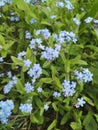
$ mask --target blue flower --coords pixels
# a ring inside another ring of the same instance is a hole
[[[84,101],[83,97],[79,98],[78,99],[78,103],[76,104],[80,107],[81,107],[85,106],[83,105],[87,103]]]
[[[8,122],[8,120],[9,116],[13,113],[11,112],[14,108],[14,104],[12,100],[7,100],[5,101],[0,101],[0,119],[2,124],[7,124]]]
[[[32,104],[20,104],[19,110],[20,108],[21,112],[26,113],[31,113],[32,109],[33,109]]]
[[[41,0],[43,3],[47,1],[45,0]]]
[[[56,15],[51,15],[50,18],[52,19],[56,18]]]
[[[0,56],[0,62],[3,62],[4,61],[2,56],[1,58]]]
[[[81,23],[79,19],[75,18],[73,18],[73,21],[77,24],[75,25],[80,25],[80,23]]]
[[[47,104],[44,105],[44,110],[48,111],[47,110],[49,109],[49,105]]]
[[[37,78],[39,78],[42,73],[42,67],[41,69],[40,64],[34,64],[32,68],[30,68],[28,72],[27,72],[30,77],[33,77],[34,82]]]
[[[23,59],[21,58],[25,57],[26,53],[27,52],[23,51],[19,53],[18,54],[18,59]]]
[[[44,38],[46,41],[51,35],[51,34],[47,28],[44,29],[40,30],[38,30],[36,31],[36,35],[40,35],[41,34]]]
[[[28,94],[29,93],[34,91],[34,88],[31,83],[27,82],[25,85],[25,90]]]
[[[70,1],[69,0],[65,0],[66,4],[66,6],[65,7],[69,10],[73,10],[74,8],[74,7]]]
[[[33,63],[28,59],[23,61],[24,62],[24,66],[29,67],[31,67],[29,66]]]
[[[43,91],[41,87],[38,87],[37,89],[38,93],[42,92]]]
[[[92,81],[93,80],[92,76],[93,78],[93,75],[89,70],[88,68],[81,68],[81,71],[77,71],[76,69],[75,74],[76,78],[83,82],[87,83],[88,82]]]
[[[32,37],[30,32],[28,31],[26,31],[25,34],[25,38],[27,39],[31,39]]]
[[[60,31],[58,40],[61,44],[65,42],[72,42],[76,43],[77,42],[77,38],[75,34],[72,32],[68,32],[64,30],[65,31]]]
[[[98,20],[94,19],[94,23],[97,24],[98,24]]]
[[[36,39],[33,39],[31,40],[29,45],[30,49],[36,49]]]
[[[12,78],[12,72],[10,70],[8,73],[7,71],[7,76],[10,78]]]
[[[54,59],[59,57],[59,54],[61,47],[62,46],[56,45],[56,49],[54,49],[51,47],[46,47],[45,51],[42,52],[41,58],[44,58],[50,61],[53,61]]]
[[[35,24],[37,21],[37,20],[32,18],[30,21],[31,24]]]
[[[59,7],[64,8],[64,2],[56,2],[56,6]]]
[[[85,21],[84,19],[85,23],[89,23],[94,19],[91,17],[86,18]]]
[[[27,3],[30,3],[31,0],[23,0]]]
[[[14,76],[13,75],[12,80],[9,81],[7,85],[5,85],[3,91],[4,91],[4,95],[5,94],[9,93],[12,88],[13,88],[16,83],[17,85],[17,78],[18,77]]]
[[[75,94],[76,82],[71,81],[73,82],[68,81],[70,80],[64,80],[63,84],[62,82],[63,88],[63,90],[62,91],[65,97],[73,96],[74,92]]]
[[[0,1],[0,5],[1,7],[5,5],[5,2],[4,1]]]
[[[53,94],[54,97],[60,97],[62,95],[60,93],[55,91]]]

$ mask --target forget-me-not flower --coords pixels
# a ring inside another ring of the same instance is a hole
[[[19,110],[20,108],[21,112],[26,113],[31,113],[32,109],[33,109],[32,104],[27,104],[29,103],[25,104],[20,104]]]
[[[25,85],[25,90],[28,94],[29,93],[34,91],[34,87],[31,83],[27,82]]]

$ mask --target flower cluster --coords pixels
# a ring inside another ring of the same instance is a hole
[[[19,110],[20,108],[21,112],[26,113],[31,113],[32,109],[33,109],[32,104],[20,104]]]
[[[72,82],[74,81],[70,82],[69,80],[64,80],[63,84],[62,82],[63,88],[63,90],[62,90],[64,94],[65,97],[73,96],[74,92],[75,94],[76,82]]]
[[[3,90],[5,95],[6,94],[9,93],[12,88],[13,88],[16,83],[17,85],[17,78],[18,77],[14,76],[13,75],[12,80],[10,80],[6,86],[5,85]]]
[[[86,22],[84,23],[88,23],[92,22],[93,18],[91,17],[86,18],[84,21]]]
[[[62,95],[58,92],[56,90],[53,94],[54,97],[60,97]]]
[[[25,34],[25,38],[30,40],[32,37],[30,32],[28,31],[26,31]]]
[[[69,32],[64,30],[63,32],[62,30],[59,34],[59,39],[57,40],[61,43],[67,42],[71,42],[76,43],[77,42],[77,38],[75,34],[73,32]]]
[[[29,93],[35,90],[34,89],[34,88],[32,84],[28,82],[25,84],[25,90],[28,94]]]
[[[42,67],[41,69],[40,64],[33,64],[35,65],[31,68],[30,68],[28,72],[27,72],[30,77],[33,77],[32,82],[33,84],[37,78],[39,78],[42,73]]]
[[[37,47],[42,50],[44,50],[45,46],[40,43],[42,43],[42,39],[40,38],[36,38],[31,40],[29,45],[30,49],[36,49]]]
[[[88,68],[81,68],[81,71],[80,72],[76,70],[75,73],[76,78],[81,81],[86,83],[92,81],[92,77],[93,75],[89,70]]]
[[[10,21],[13,22],[18,22],[20,20],[18,16],[15,16],[17,15],[13,12],[12,12],[10,17]]]
[[[36,35],[40,35],[41,34],[44,38],[46,41],[51,35],[51,34],[47,28],[39,30],[36,31]]]
[[[56,6],[62,8],[64,8],[64,2],[56,2]]]
[[[83,18],[86,13],[86,6],[84,6],[83,2],[77,1],[73,3],[78,5],[78,2],[83,4],[82,6],[80,5],[76,10],[70,0],[56,0],[51,2],[51,0],[18,0],[18,4],[16,0],[0,0],[0,7],[1,10],[0,15],[1,25],[0,36],[1,40],[0,51],[0,67],[1,71],[0,75],[1,89],[1,93],[0,97],[3,98],[9,99],[9,97],[16,101],[14,113],[16,117],[20,113],[30,117],[30,122],[38,124],[44,123],[44,116],[47,116],[48,113],[53,112],[52,114],[57,115],[58,112],[62,115],[58,116],[58,120],[61,120],[61,124],[67,125],[64,118],[63,113],[67,113],[71,112],[73,107],[69,106],[74,104],[76,108],[82,108],[86,103],[93,106],[89,99],[91,97],[93,102],[95,97],[94,96],[90,96],[91,92],[85,92],[90,89],[88,87],[84,93],[84,89],[83,85],[92,81],[94,75],[86,68],[81,68],[74,72],[74,69],[84,64],[87,57],[84,59],[82,55],[87,42],[89,45],[89,42],[86,36],[89,37],[87,29],[91,24],[90,23],[98,24],[98,20],[91,17],[87,18],[82,22]],[[11,115],[14,108],[14,102],[11,100],[2,101],[0,103],[0,122],[7,125],[8,119]],[[95,72],[94,68],[90,66],[93,61],[95,66],[96,64],[95,59],[97,59],[96,47],[92,50],[92,46],[87,46],[88,48],[84,53],[89,54],[89,47],[92,51],[91,55],[93,52],[95,57],[94,61],[90,56],[91,60],[87,63],[91,63],[88,66],[92,68],[92,72]],[[91,44],[94,46],[98,44],[93,44],[93,42],[96,42],[96,33],[97,32],[93,33],[93,29],[89,32],[95,40],[93,38]],[[57,125],[57,120],[53,115],[53,121],[55,129]],[[83,119],[85,115],[80,115],[82,117],[78,116],[79,120]],[[77,109],[75,112],[73,108],[74,114],[72,118],[77,114]],[[35,5],[32,4],[38,1],[42,2]],[[22,119],[19,121],[23,121],[23,117],[18,116]],[[21,122],[18,121],[15,126],[17,130],[16,125]],[[48,111],[50,108],[50,111],[45,114],[44,112]],[[13,2],[12,6],[7,6]],[[12,120],[11,127],[14,125]],[[92,94],[96,91],[96,87]],[[81,54],[78,53],[81,49]],[[77,62],[77,57],[80,59]],[[96,78],[93,82],[96,83]],[[47,129],[48,129],[52,126],[50,125]],[[11,55],[15,52],[14,56]],[[33,110],[36,111],[32,114]],[[83,122],[84,128],[86,127]],[[79,40],[77,46],[77,40]],[[70,122],[71,120],[67,121],[71,124]],[[20,124],[20,130],[22,127]],[[73,125],[69,125],[72,127],[73,129]],[[17,58],[14,57],[16,54]],[[2,92],[2,87],[3,89],[3,95]],[[6,4],[4,8],[2,7]],[[86,28],[84,27],[88,24]],[[4,33],[5,29],[7,31]],[[8,82],[5,84],[6,80]],[[61,116],[63,116],[62,121]],[[15,50],[16,45],[17,49]],[[34,125],[35,130],[36,126]],[[83,26],[79,26],[80,24]],[[46,120],[46,124],[48,123]],[[8,67],[5,66],[8,65]],[[7,70],[13,70],[11,71]],[[80,88],[77,87],[80,86]],[[9,127],[10,130],[10,124]]]
[[[61,47],[58,43],[58,46],[56,43],[56,48],[54,49],[51,47],[46,47],[45,51],[42,52],[41,58],[44,58],[50,61],[53,61],[54,59],[59,57],[59,54]]]
[[[64,0],[66,3],[66,7],[65,5],[66,9],[71,10],[75,9],[74,8],[73,4],[68,0]]]
[[[9,116],[11,116],[12,112],[11,111],[13,110],[14,106],[14,104],[12,100],[7,100],[5,101],[0,101],[0,119],[2,124],[7,124]]]
[[[31,67],[29,66],[33,63],[28,59],[23,61],[24,62],[24,66],[27,67]]]
[[[55,38],[53,39],[57,41],[55,42],[60,42],[58,43],[62,44],[66,42],[71,42],[76,43],[77,42],[77,38],[75,34],[76,33],[66,31],[66,30],[62,31],[59,31],[61,32],[57,35],[58,34],[53,34],[52,37]]]
[[[0,5],[1,7],[5,5],[6,4],[12,4],[12,0],[1,0],[0,3]]]
[[[25,57],[26,53],[27,52],[23,51],[19,53],[18,52],[18,57],[17,55],[18,59],[23,59],[21,58]]]
[[[66,7],[67,10],[73,10],[74,8],[74,7],[70,1],[68,0],[64,0],[64,2],[56,2],[56,6],[62,8]]]

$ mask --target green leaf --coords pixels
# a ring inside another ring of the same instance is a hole
[[[39,122],[37,118],[33,112],[30,116],[30,119],[32,123],[38,123]]]
[[[61,90],[63,87],[60,82],[59,78],[55,77],[53,77],[54,83],[58,88],[59,89]]]
[[[36,63],[36,56],[35,56],[32,54],[31,60],[32,64]]]
[[[71,112],[67,112],[63,117],[60,124],[63,125],[71,118]]]
[[[17,84],[15,85],[17,89],[17,91],[21,93],[22,94],[26,93],[25,92],[22,82],[20,81],[21,80],[17,78]]]
[[[51,26],[51,24],[49,22],[45,21],[41,21],[41,22],[42,25],[46,25]]]
[[[41,98],[36,97],[35,100],[36,104],[40,109],[43,105],[43,102],[39,99]]]
[[[98,0],[95,0],[94,3],[94,4],[87,15],[88,15],[89,18],[89,16],[93,17],[93,18],[97,16],[98,12]]]
[[[0,100],[4,98],[5,96],[2,94],[0,94]]]
[[[14,43],[14,41],[10,41],[9,43],[5,44],[4,49],[5,50],[7,51]]]
[[[41,78],[39,82],[50,84],[54,81],[53,80],[52,78]]]
[[[43,124],[44,120],[44,119],[43,115],[40,115],[40,111],[38,110],[36,111],[30,115],[30,118],[31,122],[39,124]]]
[[[64,52],[63,54],[63,50],[60,54],[62,60],[65,65],[66,62],[66,58]]]
[[[50,66],[51,62],[52,61],[45,61],[43,65],[43,68],[48,68]]]
[[[83,65],[87,65],[87,62],[86,61],[75,58],[76,59],[71,59],[70,62],[71,65],[76,65],[74,64]]]
[[[14,0],[13,0],[16,5],[17,5],[18,9],[20,9],[20,10],[25,12],[25,19],[27,22],[27,23],[31,22],[29,20],[29,18],[36,18],[37,19],[36,15],[34,13],[30,8],[28,5],[29,4],[27,4],[22,0],[16,0],[18,1]]]
[[[57,120],[56,119],[54,120],[53,121],[49,126],[47,129],[48,130],[54,130],[52,129],[56,126]]]
[[[58,112],[59,110],[56,105],[58,104],[55,102],[51,104],[53,105],[52,106],[55,111]]]
[[[76,122],[71,122],[71,124],[70,125],[73,130],[82,130],[82,127],[80,123]]]
[[[96,121],[98,122],[98,115],[96,114],[93,115],[96,117]]]
[[[91,111],[89,111],[87,115],[85,117],[83,121],[83,125],[85,126],[89,126],[88,125],[90,122],[92,118],[92,116],[93,116]]]
[[[25,72],[29,69],[28,68],[27,66],[23,66],[23,72]]]
[[[26,55],[26,59],[30,59],[32,55],[32,53],[30,49],[28,48],[27,47]]]
[[[1,53],[2,57],[6,57],[8,53],[8,51],[2,50]]]
[[[96,130],[98,130],[98,124],[93,117],[94,116],[89,116],[89,114],[86,120],[85,118],[86,122],[88,122],[87,120],[88,118],[89,122],[87,125],[84,121],[85,126],[84,124],[85,127],[85,130],[93,130],[91,129]],[[90,118],[90,119],[89,120],[89,118]]]
[[[42,106],[40,109],[40,116],[42,116],[44,112],[44,108]]]
[[[0,45],[5,46],[5,41],[4,37],[0,34]]]
[[[57,71],[55,66],[51,65],[52,74],[52,78],[56,76]]]
[[[23,66],[23,61],[13,56],[11,56],[12,61],[17,65]]]
[[[92,106],[95,106],[92,100],[89,98],[85,96],[83,96],[84,100],[89,104]]]

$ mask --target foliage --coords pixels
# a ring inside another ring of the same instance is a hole
[[[29,130],[33,129],[44,130],[44,129],[51,130],[72,130],[97,130],[98,128],[98,84],[98,43],[98,19],[97,21],[98,13],[97,8],[98,0],[86,0],[60,0],[44,0],[40,1],[20,0],[7,1],[5,2],[2,0],[0,3],[0,119],[1,123],[0,126],[0,130],[14,130],[18,129],[20,130],[25,129]],[[6,105],[6,101],[10,101],[15,106],[10,109],[9,108],[11,104]],[[5,112],[5,116],[1,115]],[[5,105],[6,109],[2,106]],[[6,112],[9,111],[9,114]]]

